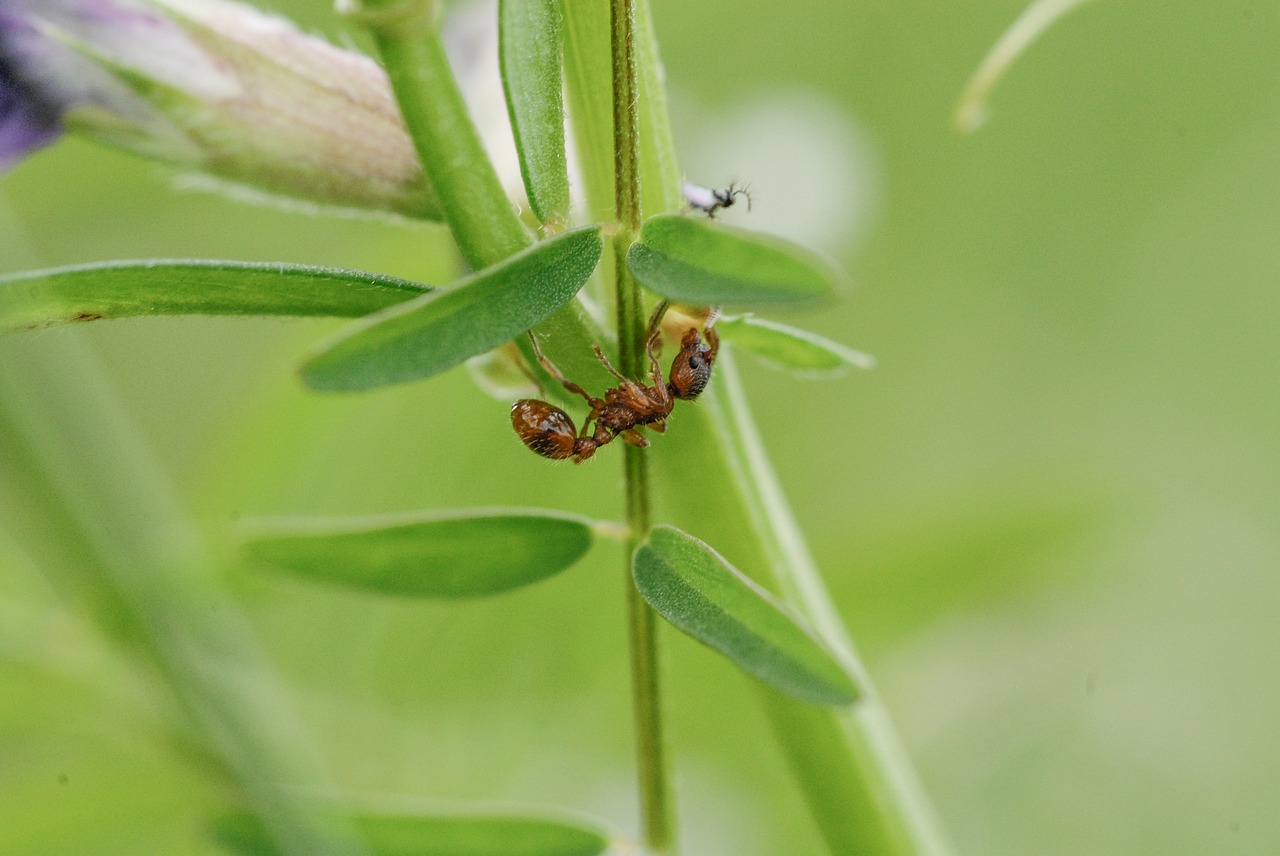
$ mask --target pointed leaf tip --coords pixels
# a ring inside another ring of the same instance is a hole
[[[313,389],[331,391],[358,391],[422,378],[447,370],[510,340],[550,316],[575,296],[597,266],[603,247],[600,226],[590,226],[547,239],[498,264],[475,273],[449,289],[381,311],[353,323],[330,340],[302,368],[302,379]]]
[[[426,285],[364,271],[283,263],[188,260],[143,260],[99,262],[0,277],[0,329],[23,330],[91,320],[161,315],[294,316],[358,317],[420,296],[432,290]]]
[[[819,704],[842,705],[854,702],[859,694],[850,677],[826,649],[770,596],[733,567],[705,543],[672,526],[658,526],[632,559],[636,586],[647,602],[661,615],[679,629],[725,655],[742,669],[786,694]]]
[[[582,557],[593,542],[593,524],[590,520],[558,512],[527,509],[496,509],[444,514],[421,513],[335,519],[268,521],[257,524],[245,547],[249,555],[297,577],[401,596],[443,598],[477,597],[500,593],[539,581],[567,569]]]
[[[792,304],[815,300],[831,293],[842,276],[832,264],[810,251],[776,237],[730,227],[698,217],[659,215],[645,221],[638,239],[627,252],[627,264],[639,282],[662,296],[684,303],[703,306],[752,306]]]
[[[801,377],[828,377],[842,375],[851,367],[872,369],[877,361],[870,355],[850,348],[812,332],[749,315],[721,318],[715,326],[727,341],[752,353],[764,361]]]

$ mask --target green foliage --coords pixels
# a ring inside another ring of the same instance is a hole
[[[218,263],[98,265],[81,278],[54,271],[20,280],[7,307],[17,328],[144,313],[299,314],[360,317],[313,352],[301,377],[314,390],[361,391],[434,375],[514,340],[534,375],[547,382],[524,333],[532,328],[570,378],[588,385],[601,379],[589,346],[612,348],[578,293],[600,263],[608,233],[614,253],[603,270],[617,277],[618,363],[629,373],[642,350],[643,284],[664,298],[698,307],[804,304],[829,296],[842,277],[830,263],[790,243],[703,219],[663,214],[679,208],[678,174],[648,3],[562,4],[548,0],[503,0],[500,65],[529,201],[552,237],[533,244],[484,152],[453,78],[429,3],[407,6],[403,14],[378,14],[389,3],[370,0],[361,21],[369,26],[440,212],[472,274],[444,291],[354,272]],[[850,676],[857,659],[811,610],[813,598],[784,607],[706,544],[668,525],[651,530],[646,454],[624,448],[627,533],[635,589],[627,590],[644,847],[665,853],[676,839],[662,737],[654,611],[784,695],[765,704],[777,729],[804,722],[804,739],[781,739],[824,833],[840,852],[852,838],[829,833],[859,811],[889,818],[920,816],[918,796],[901,797],[884,783],[911,777],[881,726],[865,729],[860,718],[875,702]],[[559,511],[480,511],[268,522],[246,542],[245,554],[297,578],[402,597],[459,599],[497,594],[547,578],[583,558],[600,527]],[[230,778],[259,813],[226,816],[216,828],[222,844],[249,856],[337,853],[551,856],[596,855],[609,843],[601,834],[575,825],[519,818],[337,817],[333,836],[325,824],[312,829],[310,805],[278,782],[291,782],[287,764],[238,765],[237,740],[218,743],[217,718],[199,720],[232,767]],[[779,551],[786,511],[744,410],[726,410],[714,389],[702,402],[720,424],[704,469],[735,490],[729,505],[767,530],[751,543],[771,554],[773,585],[791,574],[798,533]],[[725,320],[726,336],[798,371],[834,371],[863,361],[861,355],[812,334],[766,322]],[[588,208],[610,217],[615,191],[621,232],[597,225],[560,234],[570,210],[561,96],[562,63],[581,135]],[[147,627],[187,628],[180,607],[147,612]],[[867,835],[875,853],[939,852],[942,847],[886,846]],[[738,383],[726,349],[720,385]],[[820,641],[791,607],[827,633]],[[175,279],[200,285],[174,296]],[[836,780],[816,795],[806,783]],[[651,215],[631,246],[642,210]]]
[[[460,816],[386,814],[363,814],[347,819],[361,839],[364,853],[370,856],[597,856],[609,846],[608,838],[597,829],[563,820],[512,815]],[[212,832],[220,844],[239,856],[283,856],[269,828],[255,815],[243,812],[223,815],[214,822]]]
[[[811,634],[768,594],[703,542],[671,526],[659,526],[653,529],[648,542],[637,550],[633,564],[635,583],[647,602],[674,626],[722,653],[746,671],[784,693],[820,704],[842,705],[854,702],[858,693],[846,672]]]
[[[499,52],[504,90],[526,192],[533,211],[542,223],[567,219],[570,201],[565,140],[562,69],[563,53],[559,0],[501,0],[499,7]]]
[[[152,315],[266,315],[359,317],[430,292],[428,286],[375,273],[286,263],[249,263],[229,261],[147,260],[87,264],[0,277],[0,329],[22,330],[100,319]]]
[[[808,302],[829,294],[841,277],[834,267],[811,252],[778,238],[730,227],[697,217],[659,215],[645,221],[638,240],[627,253],[627,263],[638,281],[664,297],[696,306],[717,305],[744,306],[778,305]]]
[[[463,280],[453,288],[384,310],[357,321],[323,345],[302,369],[303,381],[316,390],[361,390],[425,377],[445,370],[504,343],[542,321],[571,300],[594,270],[603,248],[599,227],[586,227],[540,243],[504,261]]]
[[[566,513],[531,510],[477,510],[443,514],[383,515],[359,518],[264,521],[256,525],[246,544],[247,554],[300,578],[338,584],[387,594],[417,597],[452,598],[492,595],[539,581],[568,568],[584,555],[592,542],[591,522]]]
[[[874,358],[814,333],[750,315],[719,319],[716,326],[720,333],[735,345],[750,352],[768,363],[801,376],[840,376],[853,367],[868,369],[875,365]]]

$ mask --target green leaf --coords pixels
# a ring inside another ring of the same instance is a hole
[[[505,95],[525,187],[531,207],[541,222],[566,221],[570,203],[565,142],[562,70],[563,66],[563,48],[559,0],[501,0],[499,7],[499,56]]]
[[[704,218],[662,214],[646,220],[636,243],[628,250],[627,263],[637,280],[658,294],[673,300],[698,306],[741,305],[779,305],[808,301],[829,294],[842,275],[828,262],[798,246],[775,237],[729,227]]]
[[[431,287],[400,279],[362,271],[280,263],[247,263],[228,261],[148,260],[104,262],[23,273],[0,277],[0,329],[34,329],[75,322],[148,315],[179,315],[186,314],[320,316],[358,317],[425,294]]]
[[[833,705],[853,703],[858,694],[852,680],[826,649],[766,592],[733,567],[705,543],[672,526],[658,526],[633,556],[633,573],[638,590],[655,611],[685,633],[719,651],[749,673],[785,693],[807,701]]]
[[[721,318],[716,324],[716,329],[728,340],[774,366],[802,376],[833,376],[843,374],[851,367],[870,369],[876,364],[873,357],[811,332],[749,315]]]
[[[610,4],[561,0],[563,10],[566,87],[574,142],[591,219],[607,220],[615,217],[614,202],[612,66],[610,39],[611,21]],[[640,163],[642,211],[654,214],[679,210],[684,203],[680,190],[680,168],[675,155],[662,71],[649,1],[636,0],[635,22],[640,132]]]
[[[331,519],[264,521],[254,525],[245,547],[249,555],[299,577],[403,596],[453,598],[484,596],[503,592],[547,578],[571,566],[587,551],[594,537],[590,520],[554,511],[487,509],[445,514],[421,513]]]
[[[304,382],[318,390],[362,390],[434,375],[514,338],[569,302],[590,276],[600,257],[603,245],[599,226],[589,226],[543,241],[502,262],[466,278],[456,286],[363,318],[338,333],[301,369]]]
[[[528,816],[436,816],[389,814],[362,814],[349,820],[369,856],[597,856],[609,846],[608,837],[598,829],[565,820]],[[281,856],[281,851],[268,828],[255,816],[245,811],[220,816],[213,824],[213,835],[222,846],[241,856]]]

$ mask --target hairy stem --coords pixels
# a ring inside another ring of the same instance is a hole
[[[639,229],[640,219],[638,79],[635,51],[635,0],[613,0],[611,7],[611,39],[613,96],[615,211],[621,232],[614,238],[617,324],[621,372],[635,380],[643,377],[645,337],[641,290],[626,265],[626,252]],[[650,852],[663,854],[674,852],[674,823],[663,743],[655,614],[632,584],[626,585],[627,595],[637,757],[644,845]],[[628,582],[632,554],[647,537],[652,523],[647,456],[642,448],[625,446],[626,513],[630,531],[626,560]]]

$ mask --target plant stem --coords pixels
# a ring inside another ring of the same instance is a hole
[[[370,28],[384,63],[407,126],[427,176],[440,201],[442,212],[468,265],[477,270],[496,263],[531,245],[532,240],[521,224],[485,152],[450,67],[440,37],[434,3],[421,0],[365,0],[361,9],[352,14]]]
[[[528,247],[532,241],[507,196],[473,126],[441,42],[434,0],[364,0],[348,13],[372,32],[410,136],[463,257],[474,271],[495,264]],[[562,308],[537,327],[544,336],[544,352],[562,369],[581,383],[602,385],[611,380],[588,347],[593,343],[607,344],[603,330],[574,302]],[[525,337],[516,340],[535,375],[542,372]],[[559,384],[549,383],[553,398],[564,394]]]
[[[4,520],[54,583],[64,583],[69,599],[88,610],[99,628],[130,652],[149,675],[160,677],[203,741],[197,744],[184,734],[183,749],[200,748],[200,759],[209,761],[267,825],[282,856],[357,856],[366,852],[347,828],[322,815],[297,789],[322,789],[327,782],[313,749],[303,735],[289,703],[265,664],[250,627],[218,580],[214,559],[125,414],[79,333],[62,330],[60,335],[14,347],[0,342],[0,509],[7,509]]]
[[[643,840],[650,853],[671,853],[674,849],[674,822],[663,739],[659,685],[656,616],[631,582],[630,565],[635,550],[646,539],[652,523],[647,456],[643,449],[627,445],[625,449],[626,514],[630,532],[627,555],[627,594],[633,701]],[[645,334],[641,291],[626,265],[626,253],[640,228],[638,77],[635,50],[635,0],[613,0],[611,7],[611,36],[614,136],[615,210],[621,232],[614,238],[617,324],[621,373],[638,380],[644,373]]]
[[[775,734],[808,801],[816,821],[833,854],[944,856],[951,851],[947,839],[883,704],[837,612],[782,490],[759,437],[731,351],[723,351],[717,365],[717,384],[709,390],[707,412],[720,439],[738,498],[765,557],[766,583],[803,614],[853,677],[862,696],[849,708],[821,708],[797,702],[765,689],[761,697]]]

